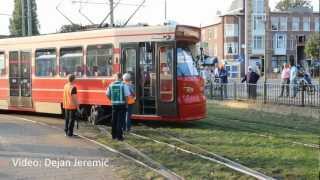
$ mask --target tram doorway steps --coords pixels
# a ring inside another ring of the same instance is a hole
[[[142,113],[145,115],[154,115],[156,114],[156,110],[155,97],[144,97],[142,100]]]

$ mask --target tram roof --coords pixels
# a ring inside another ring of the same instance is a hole
[[[40,35],[23,37],[16,37],[10,38],[0,39],[0,47],[10,45],[22,43],[36,43],[42,41],[50,41],[65,40],[81,38],[87,38],[106,37],[113,37],[130,36],[141,35],[164,34],[174,34],[178,27],[185,27],[194,29],[198,29],[198,27],[187,26],[183,25],[172,26],[168,25],[167,26],[163,25],[159,25],[157,26],[137,26],[133,27],[115,28],[99,29],[83,31],[63,33],[44,34]]]

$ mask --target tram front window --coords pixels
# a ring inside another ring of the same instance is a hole
[[[195,61],[194,60],[190,51],[186,48],[177,48],[177,75],[180,76],[198,76],[199,74],[194,64]]]

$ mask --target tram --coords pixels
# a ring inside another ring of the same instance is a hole
[[[97,124],[111,116],[111,104],[105,94],[106,88],[114,80],[112,74],[119,72],[131,74],[137,97],[133,112],[133,119],[140,120],[172,121],[179,122],[203,119],[206,115],[206,100],[204,94],[204,82],[195,68],[193,55],[196,51],[196,44],[200,39],[200,29],[195,27],[178,25],[176,26],[144,26],[102,29],[68,33],[51,34],[27,37],[0,39],[0,109],[22,111],[59,114],[63,113],[62,104],[62,94],[64,85],[67,81],[67,74],[76,74],[76,84],[78,91],[78,97],[81,109],[90,122]]]

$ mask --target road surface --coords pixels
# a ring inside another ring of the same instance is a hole
[[[0,180],[4,179],[9,180],[23,179],[24,180],[36,180],[57,179],[62,180],[101,179],[119,179],[115,174],[114,169],[110,160],[113,155],[97,146],[80,138],[73,138],[65,137],[62,130],[52,128],[30,122],[24,121],[13,115],[4,115],[0,114]]]

